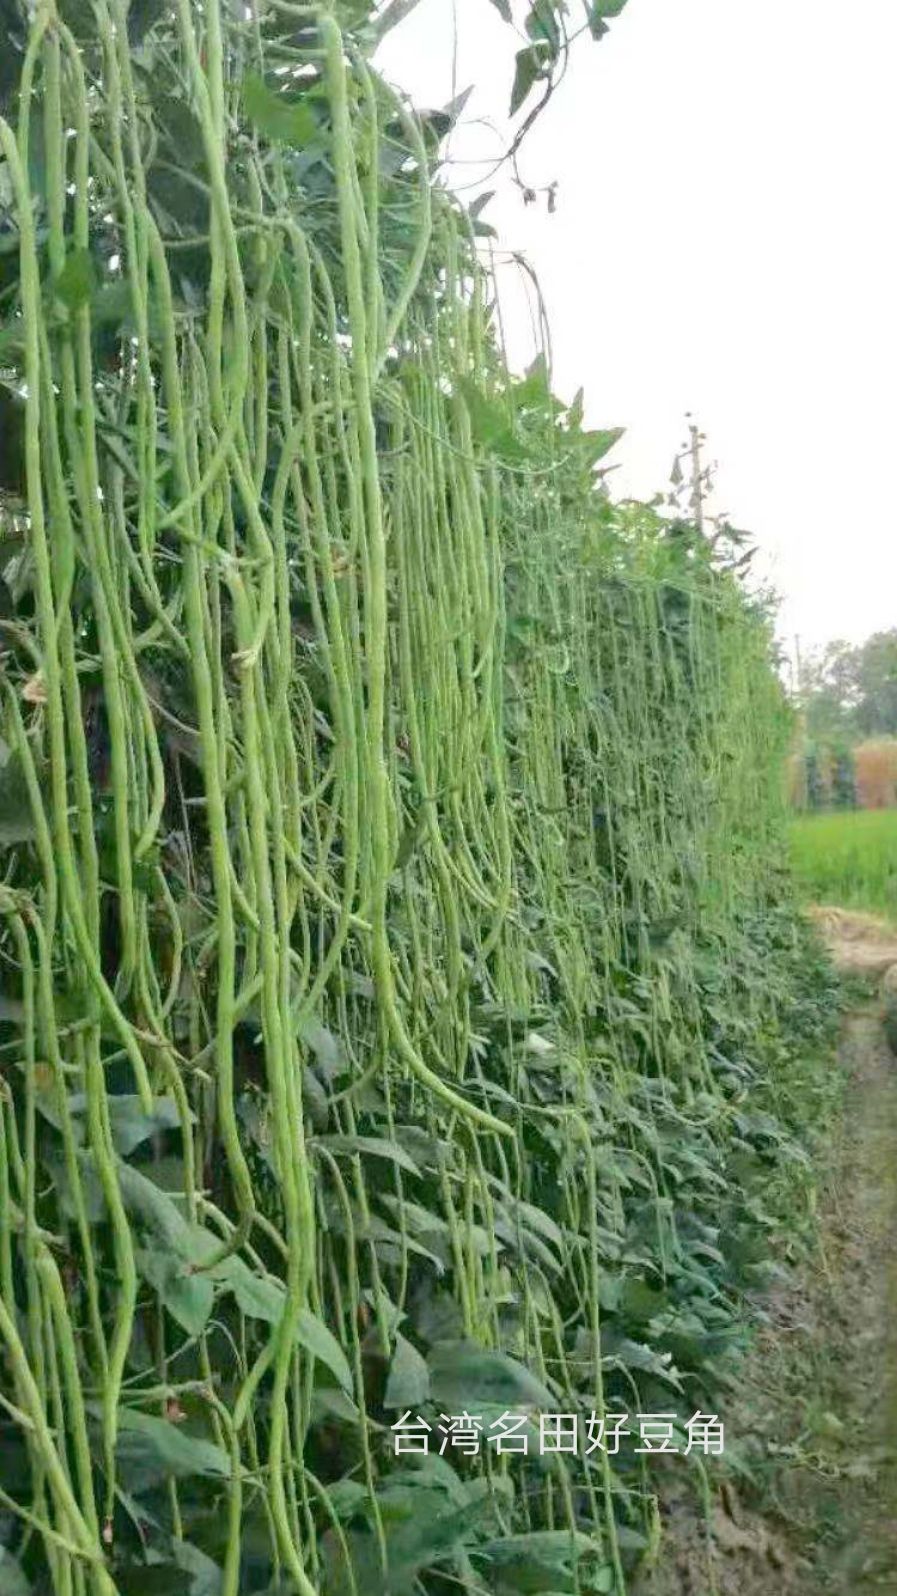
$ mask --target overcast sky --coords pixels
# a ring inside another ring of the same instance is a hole
[[[696,414],[718,466],[718,507],[755,534],[773,581],[783,595],[782,633],[808,645],[897,625],[897,542],[894,508],[897,359],[897,92],[897,5],[894,0],[803,0],[631,0],[600,45],[578,42],[567,78],[521,151],[521,175],[532,188],[557,179],[557,211],[525,203],[504,170],[484,185],[498,190],[485,215],[497,227],[503,249],[523,251],[540,275],[551,322],[557,392],[569,397],[584,384],[591,424],[626,426],[614,491],[649,496],[666,485],[688,409]],[[459,186],[489,172],[483,161],[507,146],[506,111],[517,41],[488,0],[419,0],[417,8],[383,45],[379,65],[421,105],[443,105],[456,89],[475,86],[452,142],[452,181]],[[522,297],[505,279],[504,292],[512,361],[525,365],[531,336]]]

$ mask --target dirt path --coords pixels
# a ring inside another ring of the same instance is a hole
[[[839,1058],[847,1077],[843,1115],[831,1145],[820,1203],[820,1248],[817,1263],[766,1304],[768,1321],[759,1333],[725,1417],[747,1469],[730,1472],[708,1523],[697,1516],[687,1488],[663,1505],[668,1532],[657,1572],[637,1587],[638,1596],[846,1596],[897,1596],[897,1064],[883,1036],[875,982],[869,981],[869,998],[846,1016]],[[865,918],[825,910],[830,920],[822,927],[839,962],[851,975],[879,973],[897,959],[895,932]]]
[[[840,1058],[848,1076],[845,1112],[823,1201],[820,1267],[778,1302],[752,1362],[755,1380],[766,1387],[771,1415],[786,1418],[786,1440],[767,1444],[784,1446],[779,1463],[771,1469],[765,1517],[781,1556],[781,1581],[774,1588],[798,1596],[825,1591],[834,1596],[897,1596],[897,1473],[894,1466],[897,1420],[897,1066],[882,1037],[877,1006],[847,1015]],[[762,1583],[746,1578],[722,1588],[753,1596]]]
[[[880,975],[897,961],[897,931],[888,921],[873,915],[826,905],[813,907],[810,912],[819,929],[836,965],[846,974],[872,977]]]

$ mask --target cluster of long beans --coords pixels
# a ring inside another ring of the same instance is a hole
[[[210,1439],[225,1462],[207,1490],[220,1508],[214,1544],[223,1596],[246,1588],[248,1524],[283,1589],[357,1588],[321,1433],[307,1323],[329,1324],[350,1362],[349,1455],[378,1564],[390,1558],[380,1491],[392,1465],[371,1371],[387,1363],[427,1279],[429,1226],[445,1238],[444,1279],[463,1340],[513,1353],[568,1404],[602,1408],[601,1237],[624,1229],[625,1201],[610,1155],[617,1141],[647,1169],[661,1250],[676,1256],[668,1204],[632,1108],[645,1076],[675,1083],[703,1123],[726,1106],[711,1072],[689,939],[703,913],[719,928],[763,892],[752,847],[773,835],[768,780],[780,747],[765,631],[706,560],[670,557],[652,513],[613,512],[553,401],[518,416],[469,222],[433,181],[423,130],[340,31],[336,12],[278,1],[250,20],[180,0],[132,51],[125,0],[93,0],[89,26],[42,0],[31,19],[14,120],[0,122],[0,150],[16,236],[25,502],[3,511],[26,539],[6,573],[20,610],[4,627],[2,738],[27,792],[28,824],[3,859],[0,1150],[0,1356],[3,1414],[27,1451],[28,1493],[0,1488],[24,1564],[41,1559],[61,1596],[110,1591],[140,1519],[122,1469],[122,1439],[138,1414]],[[527,1480],[509,1520],[522,1529],[589,1530],[623,1588],[614,1470],[605,1455]],[[167,1241],[195,1248],[176,1285],[195,1294],[188,1313],[148,1257],[163,1233],[117,1125],[134,1102],[177,1148]],[[171,1464],[152,1510],[176,1544],[202,1537],[189,1466]],[[307,193],[280,121],[307,86],[323,187]],[[550,1206],[563,1240],[551,1269],[520,1245],[519,1213]],[[197,200],[202,228],[184,233],[157,197],[171,172]],[[198,152],[178,170],[167,116],[186,107]],[[415,1131],[426,1187],[382,1154]],[[515,451],[493,447],[470,391],[517,436]],[[124,289],[127,315],[107,350],[102,291]],[[654,958],[657,928],[670,922],[676,957]],[[267,115],[254,116],[246,85],[262,79]],[[276,1313],[253,1307],[252,1284],[275,1295]],[[198,288],[181,261],[203,258]]]

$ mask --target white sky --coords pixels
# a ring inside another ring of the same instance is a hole
[[[592,425],[624,425],[615,491],[648,497],[666,485],[673,456],[685,436],[684,412],[693,410],[719,463],[717,506],[753,533],[763,549],[764,567],[783,596],[782,633],[808,645],[897,625],[897,547],[894,485],[897,364],[897,91],[897,5],[894,0],[631,0],[600,45],[578,41],[567,77],[520,152],[521,176],[533,187],[558,179],[557,213],[525,204],[504,170],[483,185],[498,190],[484,217],[497,227],[502,248],[522,250],[540,275],[552,329],[556,391],[567,397],[583,384]],[[503,150],[516,38],[487,0],[420,0],[416,10],[384,43],[378,64],[421,105],[443,106],[456,89],[476,85],[450,147],[455,162],[488,157]],[[508,289],[506,315],[512,363],[523,366],[530,357],[530,336],[521,296]],[[456,187],[482,176],[485,168],[457,164],[451,175]]]

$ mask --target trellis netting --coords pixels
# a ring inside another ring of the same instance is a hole
[[[71,0],[25,10],[6,0],[0,136],[0,645],[0,1590],[6,1593],[388,1593],[619,1591],[657,1532],[650,1458],[579,1439],[565,1452],[540,1447],[547,1412],[594,1436],[608,1411],[700,1411],[738,1338],[740,1294],[760,1280],[772,1235],[797,1224],[809,1176],[796,1128],[821,1088],[812,1060],[824,1009],[780,871],[780,769],[789,730],[763,605],[746,595],[721,547],[645,505],[612,503],[598,465],[615,440],[553,396],[544,359],[516,379],[504,363],[475,221],[433,177],[441,121],[414,115],[373,70],[363,9]],[[524,1448],[495,1445],[496,1425],[517,1415]],[[466,1447],[450,1420],[476,1419]]]

